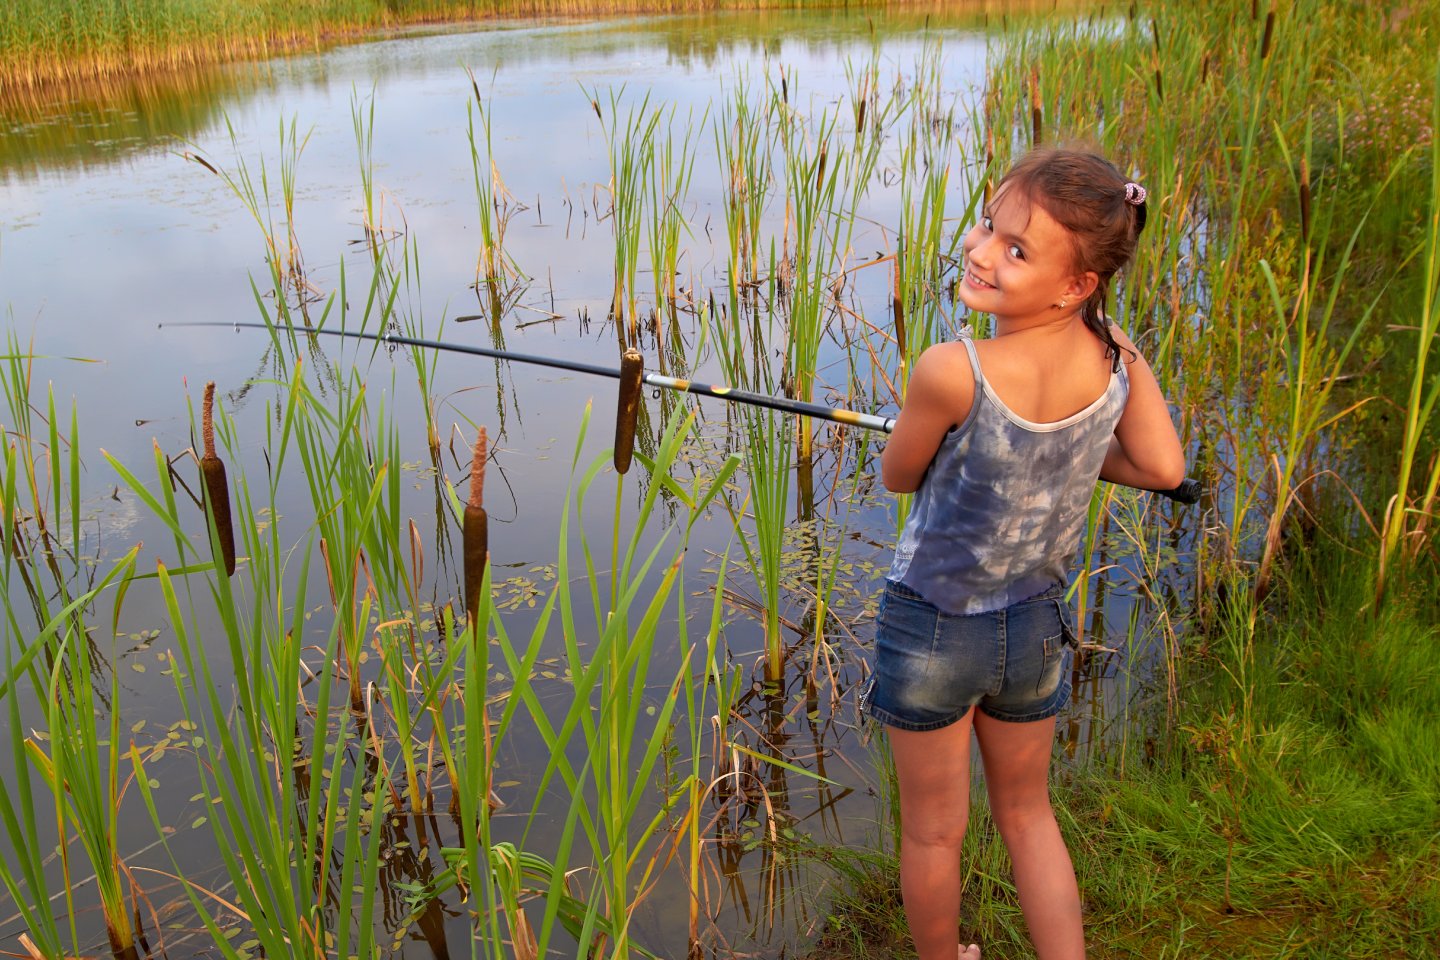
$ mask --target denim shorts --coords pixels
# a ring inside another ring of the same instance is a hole
[[[888,581],[880,602],[871,675],[861,688],[859,710],[883,724],[910,731],[929,731],[957,722],[975,705],[989,716],[1005,721],[1026,722],[1052,718],[1067,704],[1070,694],[1070,663],[1075,636],[1062,584],[1001,610],[971,615],[946,615],[903,584]]]

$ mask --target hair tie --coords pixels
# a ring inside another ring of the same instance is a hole
[[[1134,182],[1127,182],[1124,186],[1124,191],[1125,201],[1129,204],[1137,207],[1145,203],[1147,196],[1147,192],[1145,188]]]

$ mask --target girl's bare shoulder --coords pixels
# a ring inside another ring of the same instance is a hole
[[[932,345],[923,352],[916,366],[916,373],[961,389],[968,392],[973,386],[974,377],[968,351],[961,341],[946,341]]]

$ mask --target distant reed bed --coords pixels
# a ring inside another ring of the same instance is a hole
[[[801,0],[9,0],[0,6],[0,99],[17,91],[59,82],[125,75],[266,56],[317,46],[378,29],[426,22],[475,20],[495,17],[697,13],[731,10],[767,10],[874,7],[948,10],[989,8],[987,0],[968,0],[947,4],[924,0],[853,0],[847,3],[806,3]],[[1005,9],[1033,4],[1003,4]]]

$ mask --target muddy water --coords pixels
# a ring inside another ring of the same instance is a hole
[[[606,322],[613,284],[607,141],[592,100],[664,107],[677,136],[688,126],[698,159],[687,199],[679,284],[697,303],[724,289],[727,249],[713,118],[737,89],[784,84],[789,103],[816,116],[850,102],[857,66],[876,56],[884,83],[910,84],[926,51],[937,49],[947,109],[958,113],[949,207],[961,211],[975,170],[964,115],[983,82],[985,32],[976,22],[749,15],[713,18],[510,24],[392,37],[314,55],[67,94],[61,100],[8,106],[0,133],[0,293],[10,329],[37,354],[35,381],[81,411],[89,549],[102,555],[145,539],[159,556],[167,539],[117,484],[98,450],[136,466],[149,463],[155,443],[173,457],[191,444],[187,399],[215,379],[255,462],[280,393],[265,380],[276,372],[264,335],[175,327],[177,321],[252,322],[274,309],[261,226],[223,179],[187,157],[198,156],[233,176],[245,165],[262,196],[260,218],[284,236],[283,168],[293,165],[293,221],[310,317],[337,316],[342,276],[349,309],[361,311],[372,260],[366,245],[364,181],[371,178],[372,223],[393,246],[410,243],[416,265],[404,308],[430,337],[613,363],[618,333]],[[498,440],[490,548],[514,598],[553,561],[580,414],[593,399],[596,419],[581,462],[608,446],[613,383],[554,371],[446,356],[439,359],[432,390],[447,476],[458,480],[471,424],[486,424]],[[770,743],[841,784],[824,790],[802,777],[777,789],[795,830],[820,843],[871,843],[877,807],[867,793],[871,761],[854,733],[851,707],[807,709],[797,683],[776,700],[746,699],[746,722],[770,726]],[[712,907],[716,927],[737,950],[767,955],[804,943],[820,917],[812,874],[776,862],[742,835],[721,854]],[[490,312],[490,298],[475,286],[480,231],[467,123],[474,97],[469,68],[489,108],[494,162],[507,192],[505,251],[518,273],[499,324],[458,318]],[[411,422],[405,468],[415,517],[435,517],[434,487],[415,372],[407,357],[325,343],[325,358],[352,365]],[[131,603],[122,626],[137,642],[116,654],[125,723],[168,727],[168,679],[139,669],[166,641],[147,633],[155,616]],[[853,588],[847,617],[864,640],[863,599],[878,581],[894,522],[889,498],[871,497],[845,512]],[[894,250],[901,146],[892,130],[857,216],[849,266]],[[685,946],[683,888],[669,883],[654,897],[633,932],[662,956],[680,956]],[[187,758],[165,768],[162,818],[186,826],[195,820],[193,774]],[[888,273],[858,270],[846,303],[878,327],[889,323]],[[742,663],[759,657],[761,634],[739,603],[726,638]],[[434,922],[405,932],[395,956],[441,956]],[[821,379],[844,392],[846,345],[837,338],[823,347]],[[701,549],[737,555],[731,525],[723,518],[700,533]],[[509,779],[524,781],[535,744],[518,741],[504,761]],[[214,859],[201,830],[184,866],[203,882]],[[693,316],[680,321],[679,358],[699,356],[701,339]],[[820,493],[849,489],[833,461],[821,461]],[[450,903],[437,923],[461,943],[463,914]],[[784,202],[771,198],[767,235],[784,235]],[[724,408],[701,404],[711,433],[723,435]],[[1071,722],[1075,736],[1086,740],[1098,709]],[[138,837],[154,833],[134,803],[128,813]],[[440,546],[432,542],[439,579],[455,576]],[[737,597],[757,595],[744,572],[731,578]],[[373,138],[368,160],[357,145],[357,117]],[[640,273],[641,301],[653,303],[648,265]],[[296,490],[290,514],[310,509],[305,490]],[[1111,619],[1123,625],[1130,618],[1123,594]],[[20,932],[11,919],[0,928],[0,946]],[[169,866],[154,853],[137,853],[135,863]],[[92,910],[86,916],[98,945],[104,935]],[[695,375],[719,376],[703,358]],[[287,159],[286,138],[304,147]]]

